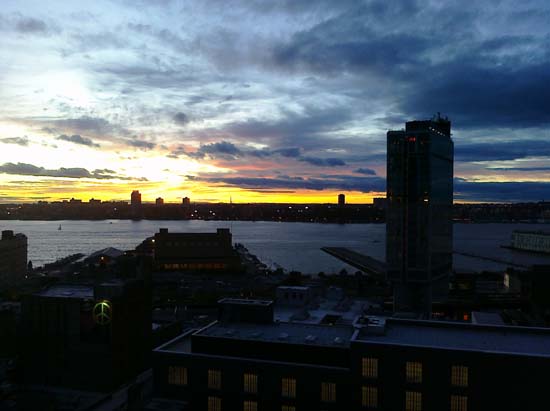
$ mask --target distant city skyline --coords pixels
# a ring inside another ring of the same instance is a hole
[[[347,203],[369,203],[386,192],[386,131],[400,128],[409,119],[429,119],[438,111],[453,121],[455,149],[455,202],[509,202],[550,200],[550,25],[550,4],[542,0],[483,2],[467,4],[448,2],[321,0],[314,2],[139,0],[100,0],[84,4],[70,1],[4,0],[0,14],[0,102],[0,203],[51,201],[74,198],[128,201],[131,190],[139,190],[147,203],[161,196],[167,204],[188,196],[195,202],[232,202],[335,203],[338,193],[345,193]]]

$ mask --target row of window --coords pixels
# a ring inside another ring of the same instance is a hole
[[[371,409],[376,409],[379,405],[378,387],[372,386],[363,386],[361,393],[362,406]],[[179,366],[168,366],[168,383],[172,385],[188,385],[188,380],[187,368]],[[422,411],[422,393],[415,391],[405,391],[405,411]],[[286,377],[281,379],[281,396],[287,398],[296,398],[296,389],[297,383],[295,378]],[[468,368],[463,366],[453,366],[453,385],[457,386],[466,387],[468,382]],[[258,390],[258,375],[253,373],[244,373],[243,378],[243,392],[256,394]],[[336,383],[324,382],[321,385],[321,402],[336,402]],[[451,395],[450,411],[467,411],[468,397],[460,395]],[[208,388],[220,390],[222,383],[222,375],[220,370],[209,369],[208,374]],[[411,375],[409,382],[421,382],[422,370],[420,363],[407,363],[407,373]],[[221,411],[221,398],[212,396],[208,398],[208,410]],[[369,376],[378,375],[371,372],[377,371],[377,362],[367,361],[364,365],[363,371],[370,370]],[[243,405],[244,411],[257,411],[257,401],[246,400]],[[282,405],[282,411],[295,411],[295,407],[291,405]]]
[[[222,244],[216,241],[214,242],[210,242],[204,241],[205,242],[198,241],[166,241],[163,245],[167,247],[218,247]]]
[[[227,268],[227,264],[221,263],[167,263],[162,265],[164,269],[223,269]]]
[[[461,365],[453,365],[451,368],[451,385],[457,387],[468,387],[468,367]],[[406,362],[405,370],[406,374],[406,381],[410,383],[422,383],[423,371],[422,363],[418,362]],[[366,378],[371,378],[375,379],[378,378],[378,358],[362,358],[362,376]]]
[[[422,411],[422,393],[413,391],[406,391],[405,396],[405,411]],[[378,408],[378,395],[376,387],[362,387],[362,406],[374,409]],[[450,411],[467,411],[467,397],[454,395],[451,396]],[[208,396],[208,411],[221,411],[221,407],[222,401],[220,397]],[[258,411],[258,401],[246,400],[243,403],[243,411]],[[292,405],[281,405],[281,411],[296,411],[296,407]]]
[[[221,407],[222,401],[220,397],[215,397],[209,396],[207,402],[208,400],[208,411],[221,411]],[[246,400],[243,403],[243,411],[258,411],[258,404],[256,401]],[[291,405],[281,405],[281,411],[296,411],[295,406]]]
[[[371,409],[377,409],[379,405],[378,398],[378,388],[371,386],[362,386],[362,406]],[[405,411],[422,411],[422,393],[414,391],[405,391]],[[456,395],[451,395],[450,402],[450,411],[467,411],[468,398],[466,396]]]
[[[168,366],[168,384],[173,385],[179,385],[184,386],[188,384],[188,375],[187,368],[179,366]],[[296,398],[296,378],[286,377],[281,379],[281,396],[288,398]],[[245,373],[243,376],[243,391],[247,393],[257,393],[258,389],[258,375],[253,373]],[[321,400],[325,402],[336,402],[336,383],[324,382],[321,385]],[[222,375],[221,370],[208,369],[208,388],[213,389],[220,390],[222,386]]]

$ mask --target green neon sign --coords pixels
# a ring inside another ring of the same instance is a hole
[[[104,300],[95,304],[93,311],[93,318],[96,323],[100,325],[106,325],[111,322],[112,310],[111,304],[108,300]]]

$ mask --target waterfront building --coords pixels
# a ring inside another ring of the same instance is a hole
[[[536,231],[514,230],[512,234],[512,239],[511,248],[520,250],[527,251],[550,254],[550,231],[541,231],[543,230]]]
[[[158,206],[164,205],[164,201],[162,197],[158,197],[155,201],[155,204]]]
[[[188,197],[184,197],[182,200],[182,204],[185,205],[190,205],[190,198]]]
[[[493,326],[361,316],[354,323],[345,325],[311,324],[265,320],[273,313],[271,301],[225,299],[221,301],[225,308],[219,320],[201,329],[188,331],[153,351],[154,397],[190,402],[192,410],[222,411],[227,410],[354,410],[457,411],[537,409],[548,402],[545,382],[550,360],[550,330],[518,327]]]
[[[142,205],[141,193],[137,190],[133,190],[131,194],[131,205],[134,207],[138,207]]]
[[[16,287],[20,281],[24,279],[27,272],[27,238],[23,233],[16,234],[11,230],[4,230],[1,235],[0,242],[0,291],[10,288]]]
[[[151,340],[151,294],[143,279],[112,279],[95,285],[73,284],[58,284],[22,298],[20,353],[18,368],[20,382],[25,385],[44,385],[103,392],[110,391],[131,380],[150,366]]]
[[[155,269],[163,271],[189,271],[193,272],[200,271],[228,272],[237,271],[241,268],[240,259],[232,244],[232,235],[229,229],[220,228],[214,233],[169,233],[167,228],[162,228],[155,235],[152,242],[153,247]]]
[[[338,205],[340,206],[344,206],[345,204],[345,194],[339,194],[338,197]]]
[[[452,270],[452,214],[453,192],[453,142],[451,138],[451,124],[449,120],[438,116],[431,120],[406,122],[405,130],[387,132],[387,201],[386,248],[387,276],[394,288],[394,311],[415,312],[428,318],[431,314],[432,301],[443,301],[447,298],[450,274]]]

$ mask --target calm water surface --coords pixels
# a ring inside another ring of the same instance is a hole
[[[385,224],[333,224],[226,221],[148,221],[115,220],[93,221],[65,221],[0,221],[0,229],[9,229],[26,234],[29,240],[29,258],[36,267],[70,254],[79,253],[88,254],[103,248],[112,247],[123,249],[132,249],[147,237],[152,235],[162,227],[174,232],[203,232],[214,231],[218,228],[231,228],[234,242],[242,243],[261,260],[271,266],[279,265],[288,270],[298,270],[306,273],[337,272],[344,268],[352,272],[357,270],[320,251],[322,246],[345,247],[385,260]],[[454,224],[455,251],[477,254],[522,264],[550,264],[550,257],[523,253],[501,248],[501,244],[509,244],[512,231],[516,229],[548,229],[549,225],[527,224]],[[454,255],[454,267],[459,270],[502,270],[507,265],[469,257]],[[63,230],[57,230],[60,224]]]

